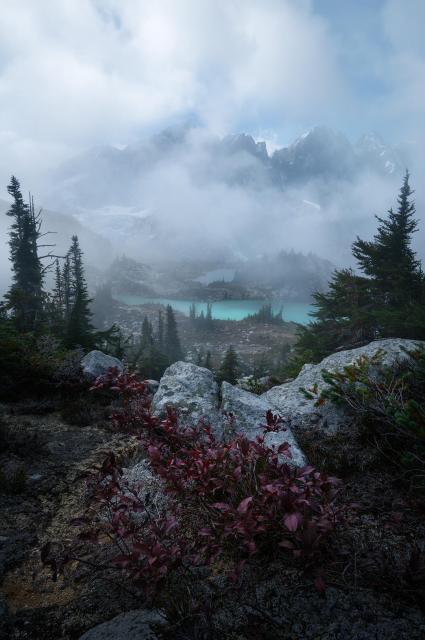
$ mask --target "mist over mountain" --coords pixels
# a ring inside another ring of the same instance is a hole
[[[195,184],[216,183],[255,189],[274,188],[282,190],[295,185],[305,185],[312,181],[322,179],[328,183],[337,180],[354,181],[360,174],[370,171],[381,176],[401,175],[408,160],[397,149],[385,144],[379,136],[373,133],[365,135],[354,145],[341,133],[323,126],[317,126],[305,133],[288,146],[276,150],[269,155],[265,141],[255,141],[252,136],[244,133],[227,135],[220,138],[200,129],[182,126],[168,128],[146,140],[120,149],[113,146],[94,147],[62,164],[53,176],[55,185],[48,196],[64,207],[95,208],[121,204],[129,206],[140,206],[140,198],[144,196],[143,183],[160,166],[182,164]]]
[[[51,177],[42,197],[48,206],[74,215],[80,223],[112,242],[116,255],[126,254],[138,260],[161,261],[173,259],[243,260],[284,249],[315,253],[343,265],[350,259],[350,244],[355,234],[368,235],[373,228],[375,214],[392,205],[402,174],[410,160],[406,152],[386,144],[377,134],[364,135],[354,145],[342,133],[323,126],[314,127],[288,146],[268,152],[266,143],[243,133],[219,137],[200,127],[184,125],[168,128],[144,140],[119,148],[112,146],[93,147],[60,165]]]

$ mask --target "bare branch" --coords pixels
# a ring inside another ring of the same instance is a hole
[[[53,254],[50,252],[49,253],[43,256],[39,256],[39,258],[40,260],[48,258],[58,258],[63,259],[67,256],[65,256]]]

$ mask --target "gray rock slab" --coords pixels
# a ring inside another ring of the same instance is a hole
[[[263,429],[261,425],[266,424],[266,413],[270,409],[276,413],[276,409],[268,400],[232,385],[226,382],[222,382],[222,401],[221,408],[223,412],[231,412],[234,417],[234,426],[237,433],[242,433],[251,439],[263,434]],[[297,466],[305,466],[306,460],[300,448],[289,427],[283,425],[286,429],[276,432],[271,432],[266,435],[265,442],[268,446],[274,445],[278,446],[284,442],[288,442],[290,446],[292,455],[292,460],[287,459]]]
[[[93,381],[98,377],[106,374],[110,368],[116,367],[121,373],[124,368],[123,363],[119,359],[106,354],[98,350],[92,350],[82,358],[81,365],[84,376],[89,380]]]
[[[152,400],[152,409],[155,414],[160,415],[165,413],[167,405],[174,407],[179,413],[186,424],[196,424],[202,419],[206,419],[214,428],[220,420],[219,407],[219,388],[212,372],[205,368],[187,362],[179,361],[168,367],[160,381],[159,387]]]
[[[305,397],[300,388],[310,389],[317,383],[319,391],[326,386],[322,376],[322,370],[335,371],[341,371],[344,367],[354,363],[362,354],[370,357],[380,350],[384,352],[382,360],[382,364],[392,366],[408,357],[404,350],[413,350],[416,345],[425,343],[406,339],[394,339],[390,338],[375,341],[359,348],[337,352],[325,358],[317,365],[305,364],[297,378],[290,382],[274,387],[260,397],[270,403],[283,417],[287,419],[295,433],[299,430],[315,428],[324,430],[331,433],[337,431],[338,427],[346,424],[349,419],[347,412],[342,408],[328,402],[319,408],[314,406],[314,402]]]
[[[154,626],[164,624],[165,620],[164,616],[158,611],[154,610],[145,610],[141,609],[123,613],[110,620],[91,629],[81,636],[79,640],[156,640],[160,637],[154,630]]]

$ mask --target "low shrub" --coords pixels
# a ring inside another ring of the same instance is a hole
[[[252,440],[240,435],[227,442],[220,441],[209,426],[201,422],[195,427],[180,426],[176,412],[169,409],[164,419],[151,414],[147,387],[132,375],[112,370],[107,377],[96,382],[93,389],[114,391],[121,400],[112,419],[117,429],[137,435],[155,473],[162,481],[167,498],[161,514],[150,508],[149,497],[140,485],[131,485],[124,477],[115,456],[111,453],[89,481],[91,502],[87,513],[73,523],[81,527],[80,541],[103,543],[106,536],[119,552],[112,560],[112,564],[119,567],[131,578],[142,582],[151,588],[168,575],[177,566],[209,565],[224,560],[233,567],[234,578],[248,557],[259,553],[274,554],[278,552],[289,554],[294,558],[311,558],[333,531],[343,512],[335,503],[337,480],[317,471],[312,467],[297,468],[288,464],[291,454],[288,443],[269,448],[265,443],[265,433],[282,429],[282,419],[268,411],[265,421],[263,435]],[[48,553],[44,561],[53,563]],[[67,555],[67,560],[75,557],[75,553]]]
[[[347,408],[360,425],[362,435],[377,448],[384,459],[402,470],[402,475],[415,489],[425,489],[425,349],[420,348],[406,352],[407,357],[394,366],[386,366],[382,364],[383,351],[379,351],[372,357],[362,356],[356,361],[339,372],[324,371],[322,375],[328,386],[319,393],[317,388],[305,391],[308,398],[315,399],[317,405],[330,401]]]
[[[81,354],[78,350],[70,352],[64,349],[56,338],[50,335],[38,336],[31,333],[19,334],[10,322],[0,320],[0,361],[2,365],[0,373],[0,398],[9,401],[19,401],[26,397],[44,395],[57,388],[81,383],[81,373],[78,368]]]

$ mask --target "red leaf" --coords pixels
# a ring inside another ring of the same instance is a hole
[[[253,499],[253,498],[254,497],[250,496],[240,502],[239,506],[237,508],[238,513],[241,514],[245,514],[247,511],[249,506]]]
[[[298,518],[297,514],[293,513],[289,514],[287,514],[284,518],[284,523],[286,527],[287,527],[289,531],[294,532],[297,530],[299,522],[298,523]]]
[[[287,540],[283,540],[277,544],[279,545],[277,546],[291,550],[293,550],[295,547],[293,543],[291,541]]]
[[[314,585],[316,589],[319,593],[324,593],[326,590],[326,584],[322,576],[319,576],[315,579],[314,584]]]
[[[218,502],[213,504],[212,503],[212,507],[222,511],[230,511],[231,509],[230,505],[226,503],[222,502]]]

